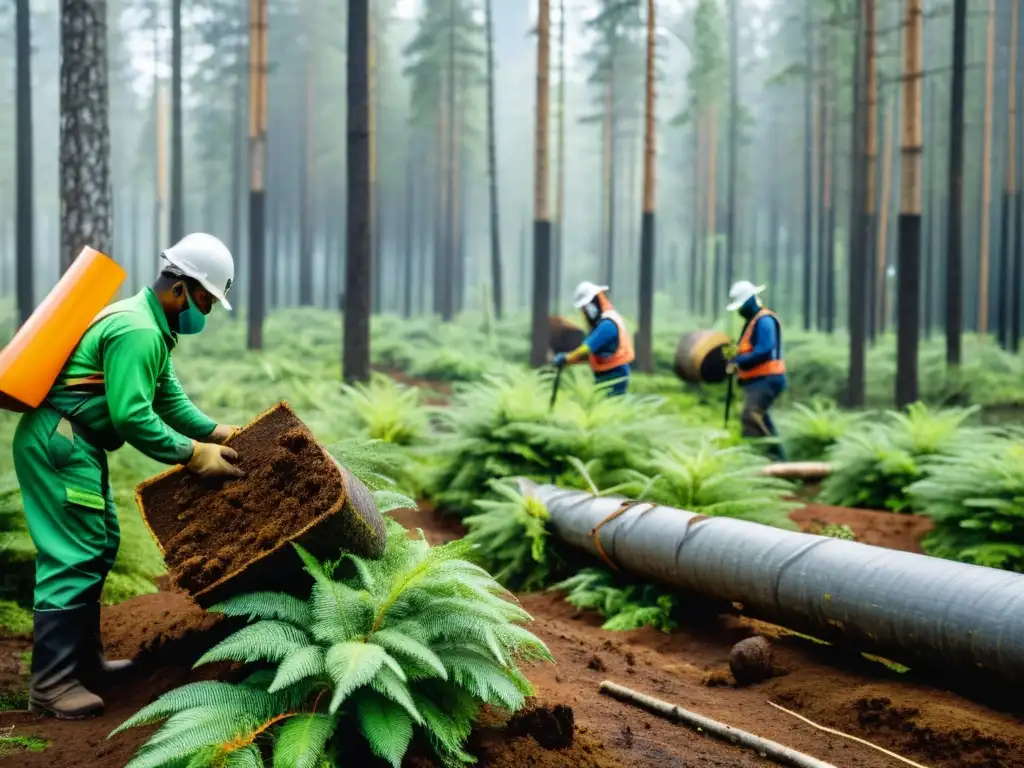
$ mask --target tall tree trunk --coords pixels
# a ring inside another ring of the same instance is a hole
[[[615,161],[616,131],[615,100],[615,74],[614,53],[610,59],[605,88],[603,161],[604,165],[604,196],[605,256],[604,282],[609,285],[613,285],[615,274],[615,206],[614,202],[616,174]]]
[[[813,234],[813,158],[814,154],[813,139],[814,134],[813,117],[813,49],[814,33],[812,0],[807,0],[806,5],[805,35],[806,39],[805,64],[805,125],[804,180],[804,269],[802,284],[803,298],[802,302],[804,331],[810,330],[812,317]]]
[[[729,163],[727,183],[728,187],[726,247],[726,283],[731,285],[735,277],[735,251],[737,195],[736,186],[739,145],[739,47],[738,30],[739,0],[728,0],[730,51],[729,68],[730,72],[729,109],[729,142],[728,153]]]
[[[639,325],[637,337],[636,358],[638,369],[643,372],[653,373],[653,321],[655,246],[655,170],[656,148],[655,119],[655,0],[647,0],[647,36],[644,149],[643,210],[641,223],[640,262]]]
[[[885,134],[883,150],[883,169],[878,222],[878,234],[876,244],[876,307],[875,328],[878,333],[884,333],[886,328],[886,288],[888,257],[888,222],[890,206],[891,184],[893,157],[893,140],[895,108],[894,100],[890,97],[885,116]]]
[[[1016,83],[1019,1],[1011,0],[1011,22],[1008,72],[1007,153],[1003,161],[1006,170],[1005,185],[1002,203],[1000,258],[999,339],[1001,346],[1012,349],[1014,332],[1010,331],[1014,316],[1019,310],[1010,308],[1016,292],[1011,289],[1012,280],[1020,278],[1011,264],[1011,223],[1014,217],[1016,189]]]
[[[447,80],[442,85],[442,98],[438,110],[437,162],[435,175],[436,185],[435,200],[436,204],[433,270],[433,314],[443,315],[446,289],[445,282],[448,275],[447,259],[448,247],[446,240],[447,228],[448,182],[449,178],[448,165],[448,125],[449,119],[447,93]]]
[[[245,108],[245,81],[243,75],[242,59],[243,51],[239,48],[235,86],[233,118],[231,200],[230,207],[231,245],[232,251],[238,259],[242,252],[242,200],[244,152],[243,125],[243,112]],[[237,306],[230,316],[236,317]]]
[[[488,132],[488,158],[490,202],[491,285],[492,301],[496,319],[501,320],[503,313],[503,280],[498,193],[495,106],[495,84],[494,39],[492,0],[485,0],[485,17],[487,41],[487,110]]]
[[[947,259],[946,268],[946,361],[949,368],[957,368],[961,362],[961,338],[963,327],[963,273],[962,250],[963,175],[964,104],[966,53],[967,0],[954,0],[953,19],[953,65],[949,149],[948,178],[949,199],[946,246]]]
[[[716,221],[717,197],[716,183],[717,179],[717,128],[715,108],[713,104],[708,107],[708,140],[707,145],[708,173],[707,186],[708,190],[706,202],[707,210],[707,223],[705,251],[703,256],[706,264],[711,263],[712,269],[706,271],[711,272],[711,283],[710,299],[706,305],[706,312],[714,314],[715,307],[719,306],[720,276],[720,268],[717,250],[717,225]]]
[[[836,305],[836,264],[835,251],[838,201],[838,161],[839,115],[837,90],[833,90],[829,105],[830,121],[826,177],[826,214],[827,218],[826,231],[826,256],[824,266],[824,303],[825,307],[824,330],[831,335],[835,329]],[[834,49],[830,47],[830,61],[834,61]]]
[[[828,221],[828,212],[830,207],[828,185],[828,165],[827,161],[829,136],[827,99],[828,95],[827,77],[828,61],[827,47],[825,42],[826,34],[823,30],[820,36],[819,47],[820,72],[818,74],[818,102],[815,116],[816,128],[815,132],[816,142],[816,172],[818,188],[818,205],[819,213],[817,224],[818,244],[816,286],[816,325],[819,330],[823,329],[824,323],[826,296],[825,288],[827,251],[826,228]]]
[[[549,98],[549,34],[550,0],[538,0],[537,49],[537,62],[534,199],[534,284],[532,314],[531,353],[531,365],[537,367],[544,364],[547,355],[550,289],[550,223],[548,205],[548,120]]]
[[[934,320],[935,293],[933,281],[934,275],[933,269],[935,258],[933,244],[936,213],[935,196],[936,158],[938,154],[935,138],[935,132],[937,108],[935,81],[931,80],[928,87],[927,100],[927,108],[924,114],[927,121],[927,149],[928,161],[926,202],[927,210],[924,220],[924,241],[922,253],[922,268],[924,281],[923,292],[923,336],[926,341],[931,339]]]
[[[372,265],[371,236],[372,194],[370,173],[371,157],[369,62],[370,31],[368,0],[348,0],[347,89],[347,229],[346,294],[344,320],[343,373],[346,382],[368,381],[370,374],[370,330]]]
[[[902,409],[918,399],[918,352],[920,325],[921,219],[921,186],[920,182],[922,138],[921,124],[922,58],[922,31],[923,11],[922,0],[906,0],[905,43],[903,49],[903,83],[902,87],[904,128],[902,145],[901,204],[899,220],[897,354],[896,405]]]
[[[979,333],[986,336],[989,327],[990,257],[991,168],[993,74],[995,57],[995,0],[989,0],[987,32],[985,81],[985,96],[982,161],[981,228],[979,263]]]
[[[868,59],[873,56],[873,41],[869,38],[873,31],[869,26],[869,20],[873,14],[873,0],[857,0],[858,16],[853,65],[853,116],[850,159],[851,199],[849,235],[849,251],[847,259],[848,297],[847,317],[850,336],[849,369],[846,397],[846,405],[851,408],[862,407],[865,399],[866,377],[866,347],[867,324],[866,319],[867,267],[871,262],[865,246],[870,239],[865,192],[870,186],[870,170],[867,155],[871,128],[867,101],[869,97],[868,78],[869,67]]]
[[[556,214],[553,222],[552,279],[551,292],[557,307],[561,291],[561,280],[563,268],[564,219],[566,154],[565,149],[565,119],[566,69],[565,58],[566,36],[566,21],[565,0],[560,0],[559,11],[559,75],[557,125],[557,153],[558,159],[556,183]]]
[[[865,213],[863,225],[865,235],[864,259],[862,268],[865,284],[864,306],[866,318],[866,339],[874,340],[876,329],[877,305],[879,301],[879,292],[873,277],[879,244],[876,227],[878,191],[878,135],[879,123],[876,48],[876,31],[877,27],[876,0],[865,0],[865,68],[866,72],[865,123],[866,140],[865,151]]]
[[[405,260],[402,281],[402,313],[404,318],[411,318],[413,311],[413,286],[415,282],[414,273],[415,266],[414,253],[414,234],[416,214],[416,185],[417,168],[415,151],[416,145],[415,136],[411,135],[407,137],[407,157],[405,179],[406,183],[405,208],[405,221],[403,251]]]
[[[61,41],[60,74],[60,151],[61,229],[62,236],[61,259],[62,271],[66,270],[84,247],[88,246],[110,255],[112,243],[112,222],[106,1],[102,0],[66,0],[61,7],[60,23]]]
[[[452,192],[450,229],[451,255],[453,268],[450,283],[450,306],[446,320],[451,320],[462,311],[465,284],[462,227],[463,222],[462,203],[462,137],[463,121],[461,101],[456,107],[456,115],[453,121],[455,129],[452,140],[452,155],[453,161],[451,179]]]
[[[185,235],[184,216],[184,190],[183,167],[184,154],[183,143],[183,95],[182,30],[182,0],[171,0],[172,32],[172,69],[171,168],[170,239],[174,244]]]
[[[369,7],[368,28],[368,67],[367,71],[369,95],[369,146],[370,168],[369,172],[370,196],[370,247],[371,313],[379,313],[382,309],[383,270],[380,257],[381,253],[380,200],[378,177],[378,111],[377,94],[378,86],[377,3],[371,0]]]
[[[306,75],[305,123],[302,133],[302,165],[299,222],[300,231],[299,258],[299,306],[312,306],[314,302],[314,280],[313,253],[314,247],[313,186],[315,178],[313,154],[314,148],[315,110],[312,29],[308,43]]]
[[[28,319],[34,308],[34,176],[33,163],[34,159],[32,117],[31,37],[31,12],[29,0],[17,0],[16,15],[16,80],[17,120],[16,159],[17,166],[16,217],[16,290],[18,315],[22,324]]]
[[[780,222],[779,197],[781,193],[778,187],[773,184],[768,188],[769,200],[768,247],[769,271],[769,283],[773,290],[778,290],[779,280],[779,252]],[[773,104],[772,114],[770,118],[770,148],[768,161],[770,170],[769,175],[773,180],[778,178],[779,126],[779,113],[777,104]]]
[[[689,309],[694,316],[700,313],[698,299],[701,274],[700,267],[700,228],[702,219],[701,198],[701,183],[703,176],[703,156],[704,118],[695,102],[693,107],[697,113],[694,117],[693,126],[693,150],[694,154],[691,165],[693,171],[692,184],[692,201],[691,238],[689,273]]]
[[[258,350],[263,348],[262,326],[266,310],[267,295],[266,286],[266,183],[268,99],[268,0],[250,0],[250,36],[249,165],[250,181],[249,190],[249,304],[247,314],[248,349]]]
[[[457,193],[456,170],[458,166],[456,134],[458,116],[456,110],[456,72],[455,51],[456,47],[455,28],[456,2],[453,0],[449,5],[447,86],[447,110],[448,114],[447,131],[447,201],[448,205],[445,215],[445,262],[446,268],[443,278],[444,298],[442,316],[443,321],[449,321],[453,318],[456,291],[455,278],[457,265],[456,242],[454,227],[454,212],[458,204]]]

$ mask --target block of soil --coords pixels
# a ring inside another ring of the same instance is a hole
[[[205,608],[234,594],[262,590],[277,590],[306,596],[311,583],[290,543],[295,541],[320,559],[336,558],[342,549],[372,558],[382,555],[386,538],[384,523],[367,488],[332,458],[286,403],[279,403],[234,435],[227,444],[238,452],[238,464],[246,473],[245,479],[200,479],[181,466],[144,482],[135,491],[142,516],[162,551],[173,582]]]

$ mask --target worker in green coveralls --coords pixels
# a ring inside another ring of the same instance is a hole
[[[200,477],[238,477],[243,472],[231,463],[238,458],[232,449],[221,445],[236,428],[215,423],[187,399],[169,359],[180,334],[199,334],[216,302],[231,309],[226,297],[235,272],[229,248],[212,235],[193,233],[162,254],[163,269],[155,283],[131,298],[109,306],[97,316],[70,357],[43,404],[22,417],[13,440],[14,462],[30,534],[37,550],[34,596],[34,639],[29,709],[64,719],[78,719],[103,713],[103,700],[91,691],[107,675],[127,668],[131,662],[104,660],[100,635],[100,597],[104,582],[116,558],[120,535],[109,478],[106,453],[127,443],[149,457],[169,465],[183,465]]]

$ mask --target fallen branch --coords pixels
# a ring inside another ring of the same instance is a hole
[[[772,741],[738,729],[609,681],[605,681],[600,684],[600,691],[615,698],[635,705],[674,722],[681,722],[700,729],[714,736],[752,750],[779,763],[797,768],[837,768],[832,764],[825,762]]]
[[[831,474],[831,465],[826,462],[777,462],[765,466],[759,473],[764,476],[793,480],[813,481],[822,480]]]
[[[848,739],[876,750],[886,755],[902,762],[915,768],[925,768],[927,767],[883,748],[870,742],[855,736],[819,724],[803,716],[789,710],[775,703],[768,701],[769,705],[783,712],[796,718],[813,727],[822,731]]]

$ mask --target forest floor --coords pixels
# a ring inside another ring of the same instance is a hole
[[[596,614],[581,614],[555,594],[521,595],[522,604],[536,619],[530,628],[548,644],[558,664],[537,666],[527,672],[537,688],[534,715],[506,725],[493,717],[475,733],[470,746],[484,768],[647,768],[694,767],[742,768],[772,765],[768,760],[685,727],[675,725],[598,694],[599,682],[609,679],[804,752],[842,768],[884,768],[901,765],[895,759],[848,740],[818,730],[768,705],[769,700],[822,724],[868,740],[931,768],[1024,768],[1024,721],[1007,712],[928,684],[888,666],[815,643],[768,624],[730,615],[698,617],[670,635],[651,630],[616,633],[604,631]],[[190,680],[238,674],[225,665],[191,671],[191,662],[233,628],[228,622],[205,614],[181,593],[161,591],[104,610],[103,625],[108,657],[136,657],[138,667],[104,694],[109,706],[105,715],[92,721],[61,722],[18,711],[0,712],[0,763],[33,768],[115,768],[124,765],[155,728],[140,728],[107,740],[109,732],[158,694]],[[806,529],[828,523],[846,523],[865,542],[912,549],[925,527],[918,518],[813,506],[793,514]],[[756,634],[771,638],[776,674],[764,683],[740,688],[730,676],[727,660],[733,643]],[[31,640],[21,637],[0,640],[0,700],[16,706],[27,684],[22,658]],[[421,528],[433,544],[460,536],[459,523],[426,508],[394,514],[408,528]],[[50,742],[43,752],[3,751],[3,736],[37,736]],[[574,726],[571,746],[541,747],[567,718],[570,707]],[[406,768],[437,768],[431,759],[409,756]]]

